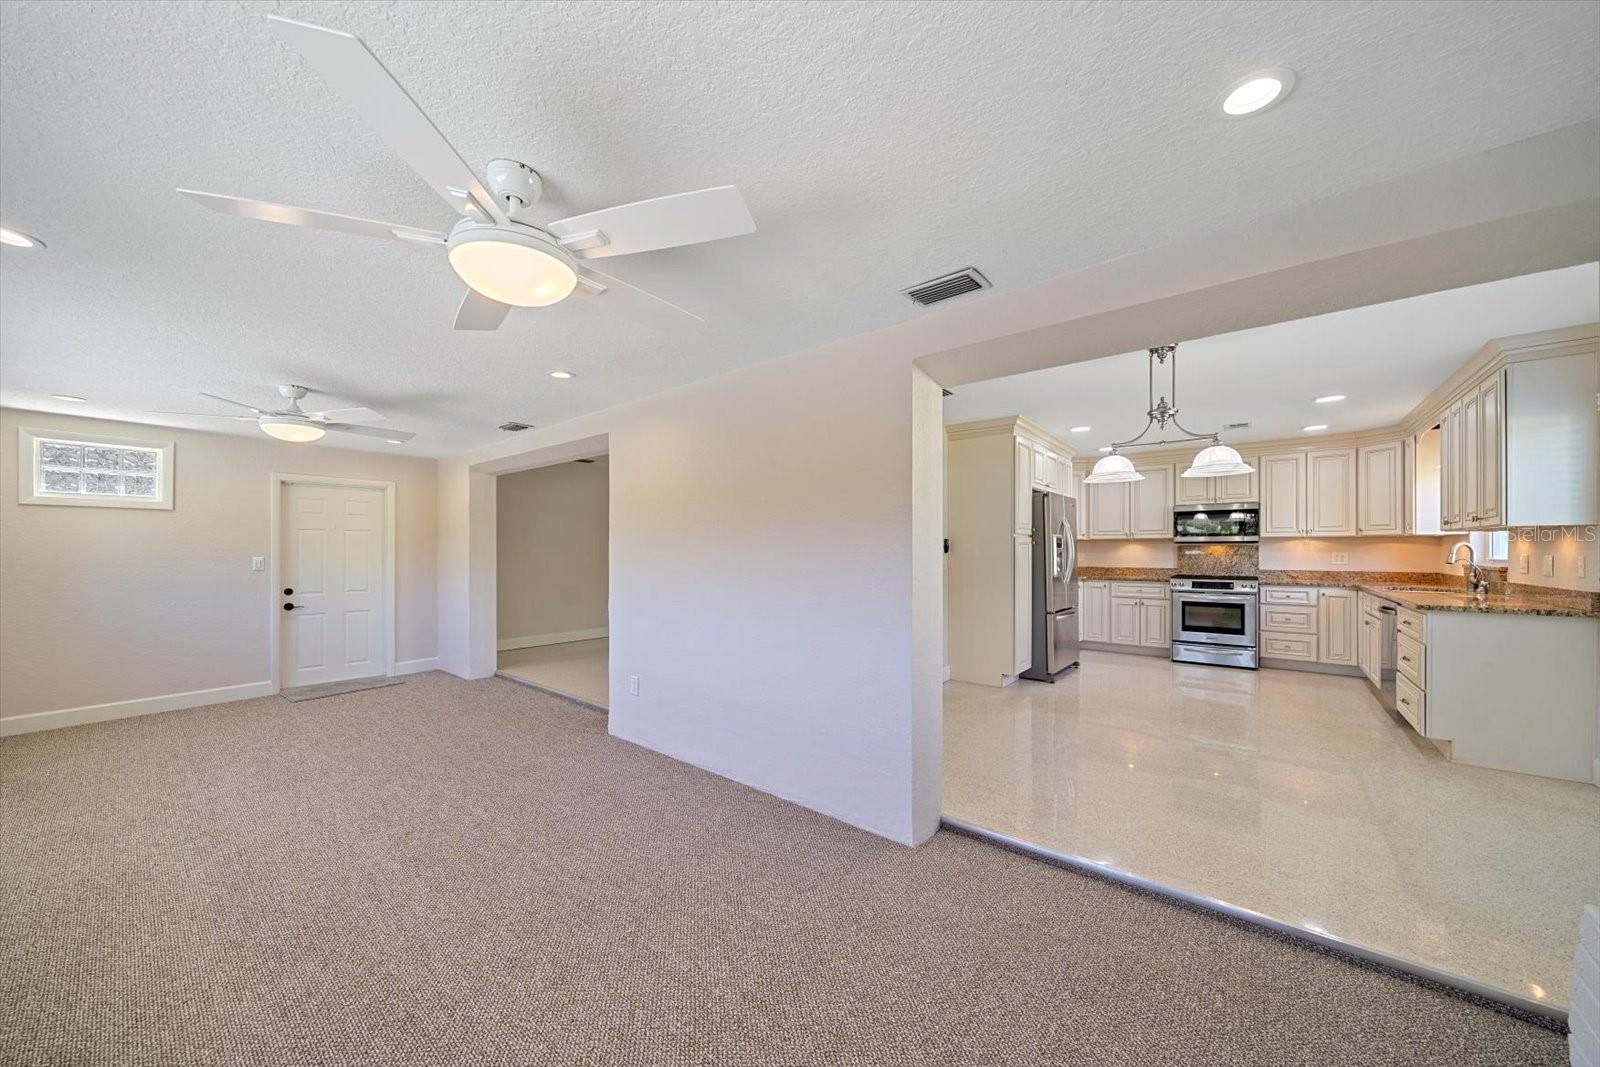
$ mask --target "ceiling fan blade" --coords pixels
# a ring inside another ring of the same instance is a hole
[[[342,94],[431,188],[462,214],[505,223],[505,212],[428,117],[361,40],[351,34],[273,15],[268,17],[279,36],[300,52],[338,94]]]
[[[176,191],[211,209],[225,214],[301,227],[322,229],[382,238],[401,238],[412,242],[428,244],[443,244],[445,239],[443,234],[412,227],[263,201],[180,188]]]
[[[261,409],[245,403],[205,392],[200,392],[199,395],[251,411],[258,415],[267,413]]]
[[[305,413],[307,417],[317,421],[364,424],[383,421],[385,417],[382,413],[366,407],[352,407]]]
[[[598,270],[586,264],[583,269],[586,274],[594,275],[608,283],[614,284],[638,293],[700,322],[706,321],[703,317],[664,298],[614,276]],[[593,287],[587,285],[583,287],[594,293]],[[604,292],[606,286],[602,285],[598,291]],[[585,279],[580,275],[580,282]]]
[[[454,324],[454,329],[469,331],[491,331],[498,328],[510,310],[510,306],[491,299],[468,287],[459,307]]]
[[[216,418],[250,422],[258,421],[256,416],[248,415],[229,415],[210,413],[188,412],[157,410],[148,413],[155,414],[161,414],[190,417]]]
[[[579,259],[595,259],[717,240],[753,232],[757,227],[737,187],[729,185],[646,200],[604,209],[550,223],[546,228],[557,237],[569,237],[596,229],[605,235],[606,243],[597,247],[572,250]]]
[[[414,432],[396,430],[385,428],[355,425],[344,423],[328,423],[320,425],[326,430],[355,435],[379,438],[400,442],[407,442],[416,436]]]

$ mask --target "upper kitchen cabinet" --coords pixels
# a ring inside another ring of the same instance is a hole
[[[1172,464],[1144,464],[1134,468],[1145,476],[1142,480],[1130,482],[1083,484],[1081,497],[1083,537],[1094,539],[1170,539],[1172,535],[1172,511],[1174,504],[1176,469]]]
[[[1405,450],[1401,439],[1360,447],[1358,455],[1356,484],[1358,488],[1357,513],[1357,532],[1364,535],[1400,535],[1407,533],[1404,504]]]
[[[1600,326],[1590,325],[1493,340],[1420,407],[1408,424],[1420,435],[1439,428],[1439,522],[1443,530],[1478,530],[1517,526],[1587,525],[1600,520],[1600,431],[1594,403],[1600,388]]]
[[[1255,502],[1259,500],[1259,460],[1246,456],[1245,462],[1258,470],[1249,474],[1200,478],[1186,478],[1179,475],[1176,480],[1175,501],[1178,505]]]
[[[1302,449],[1262,455],[1258,470],[1261,480],[1261,536],[1266,537],[1323,537],[1354,536],[1357,532],[1357,450],[1353,448]]]

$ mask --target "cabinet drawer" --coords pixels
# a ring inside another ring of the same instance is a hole
[[[1420,643],[1424,642],[1425,638],[1424,616],[1420,613],[1403,607],[1397,607],[1396,626],[1398,634],[1406,635]]]
[[[1423,691],[1402,675],[1396,675],[1396,700],[1398,713],[1420,733],[1424,733],[1425,715],[1425,697]]]
[[[1310,606],[1286,606],[1269,604],[1262,606],[1259,625],[1261,630],[1279,633],[1287,633],[1316,635],[1318,631],[1317,616],[1317,608]]]
[[[1396,656],[1395,667],[1398,672],[1403,675],[1419,688],[1425,688],[1424,657],[1424,646],[1403,632],[1398,632],[1396,639]]]
[[[1262,604],[1315,605],[1317,597],[1317,589],[1310,587],[1261,587],[1260,597]]]
[[[1262,656],[1281,659],[1314,662],[1318,659],[1317,640],[1314,636],[1263,632],[1260,636],[1260,652]]]
[[[1170,596],[1170,590],[1167,585],[1151,583],[1113,582],[1111,586],[1111,595],[1116,598],[1155,600],[1167,600]]]

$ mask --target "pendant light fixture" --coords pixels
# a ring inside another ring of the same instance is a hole
[[[1176,388],[1176,343],[1149,349],[1147,426],[1133,439],[1112,444],[1110,453],[1100,459],[1083,482],[1093,484],[1138,481],[1144,477],[1120,451],[1125,448],[1148,447],[1192,441],[1209,440],[1211,445],[1197,454],[1190,467],[1180,475],[1186,478],[1212,477],[1254,473],[1254,469],[1245,462],[1236,450],[1220,443],[1220,434],[1195,434],[1177,423]],[[1164,365],[1171,359],[1172,402],[1165,396],[1155,399],[1153,380],[1155,365]],[[1186,436],[1177,439],[1141,440],[1155,427],[1164,433],[1169,422]]]

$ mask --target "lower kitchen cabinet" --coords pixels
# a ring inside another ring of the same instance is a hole
[[[1080,587],[1080,636],[1082,640],[1167,650],[1170,645],[1170,595],[1165,585],[1156,583],[1122,582],[1083,582]]]
[[[1078,607],[1081,640],[1107,642],[1111,641],[1111,600],[1110,581],[1080,581]]]
[[[1260,651],[1263,658],[1355,667],[1359,659],[1360,611],[1355,590],[1335,587],[1325,588],[1263,586],[1261,590]]]
[[[1170,645],[1170,598],[1157,601],[1139,600],[1139,644],[1148,647],[1167,649]]]
[[[1136,600],[1113,598],[1111,604],[1111,642],[1121,644],[1141,644],[1140,635],[1140,602]]]
[[[1341,588],[1320,589],[1318,611],[1318,658],[1321,663],[1344,665],[1356,665],[1358,656],[1359,613],[1355,591]]]

